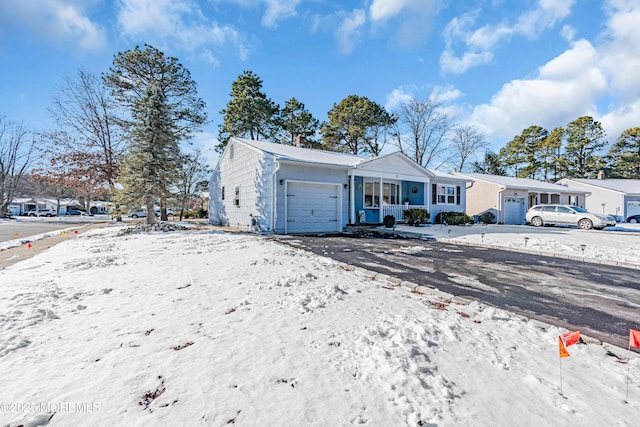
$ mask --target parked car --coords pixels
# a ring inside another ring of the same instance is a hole
[[[37,217],[41,216],[52,217],[56,215],[56,213],[55,209],[31,209],[33,210],[29,210],[26,214],[28,216]]]
[[[174,215],[172,209],[170,208],[166,208],[166,211],[167,217],[171,217]],[[156,217],[159,217],[161,212],[160,209],[161,208],[155,208],[154,210]]]
[[[532,225],[537,226],[561,224],[577,226],[582,229],[602,229],[607,226],[615,226],[616,222],[613,218],[607,215],[601,215],[592,213],[582,208],[576,206],[552,204],[546,205],[535,205],[528,209],[526,213],[526,221]]]
[[[640,223],[640,214],[635,214],[637,215],[632,215],[627,218],[626,221],[626,222],[631,223]]]
[[[78,209],[67,209],[66,214],[66,215],[73,216],[83,215],[86,214],[82,211]]]
[[[136,219],[139,218],[146,218],[147,214],[147,211],[145,210],[139,209],[141,210],[136,210],[132,211],[129,213],[129,217]],[[159,214],[159,210],[154,212],[155,216],[158,217],[160,213]]]

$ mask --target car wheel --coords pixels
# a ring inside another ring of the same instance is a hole
[[[133,218],[136,219],[138,218],[138,215],[136,214],[134,214],[130,216]]]
[[[541,218],[539,217],[533,217],[531,220],[531,224],[534,226],[539,227],[543,225],[543,222]]]
[[[584,218],[586,219],[581,219],[578,223],[578,227],[581,229],[588,230],[593,228],[593,224],[591,220]]]
[[[629,223],[638,223],[638,220],[635,218],[630,218]]]

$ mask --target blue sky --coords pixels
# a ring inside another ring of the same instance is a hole
[[[48,112],[52,97],[67,77],[73,77],[79,68],[98,74],[107,71],[116,53],[148,43],[179,59],[193,74],[211,120],[195,141],[207,151],[215,146],[221,110],[229,100],[231,84],[244,70],[251,70],[263,79],[265,93],[280,106],[295,96],[322,122],[330,108],[350,94],[365,96],[393,111],[404,98],[424,99],[435,94],[456,122],[469,122],[481,127],[490,137],[495,151],[528,126],[541,125],[550,131],[586,114],[602,122],[611,143],[627,128],[640,126],[640,0],[357,0],[351,1],[295,0],[0,0],[0,113],[40,131],[54,126]]]

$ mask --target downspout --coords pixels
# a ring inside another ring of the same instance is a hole
[[[272,194],[271,217],[271,231],[275,233],[276,223],[276,217],[277,195],[277,174],[280,168],[280,164],[276,157],[275,162],[276,166],[272,174]]]
[[[349,204],[349,218],[348,220],[349,224],[355,224],[355,187],[354,189],[355,181],[355,177],[352,170],[352,173],[350,179]]]
[[[497,197],[498,197],[497,202],[497,209],[498,217],[496,223],[498,224],[502,223],[499,221],[503,220],[503,215],[502,194],[506,189],[506,187],[502,187],[498,192]]]

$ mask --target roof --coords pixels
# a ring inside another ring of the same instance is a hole
[[[370,159],[363,157],[342,153],[300,147],[289,145],[279,144],[234,137],[233,139],[237,140],[245,144],[272,155],[280,160],[295,161],[301,162],[352,167]]]
[[[557,192],[580,194],[586,194],[590,192],[586,191],[571,189],[563,185],[539,181],[534,179],[502,176],[474,173],[462,173],[454,172],[455,175],[460,176],[464,176],[479,181],[483,181],[514,189],[519,189],[531,191],[550,192],[550,191]]]
[[[350,168],[364,167],[369,164],[387,158],[401,158],[411,163],[415,166],[415,170],[428,176],[443,179],[459,181],[468,181],[468,179],[450,174],[424,168],[407,156],[400,152],[396,152],[376,157],[365,157],[344,153],[321,150],[267,142],[234,137],[231,138],[266,153],[270,154],[280,160],[324,165],[339,166]]]
[[[634,179],[595,179],[573,178],[568,178],[563,181],[572,181],[596,187],[615,191],[632,195],[640,195],[640,180]]]

